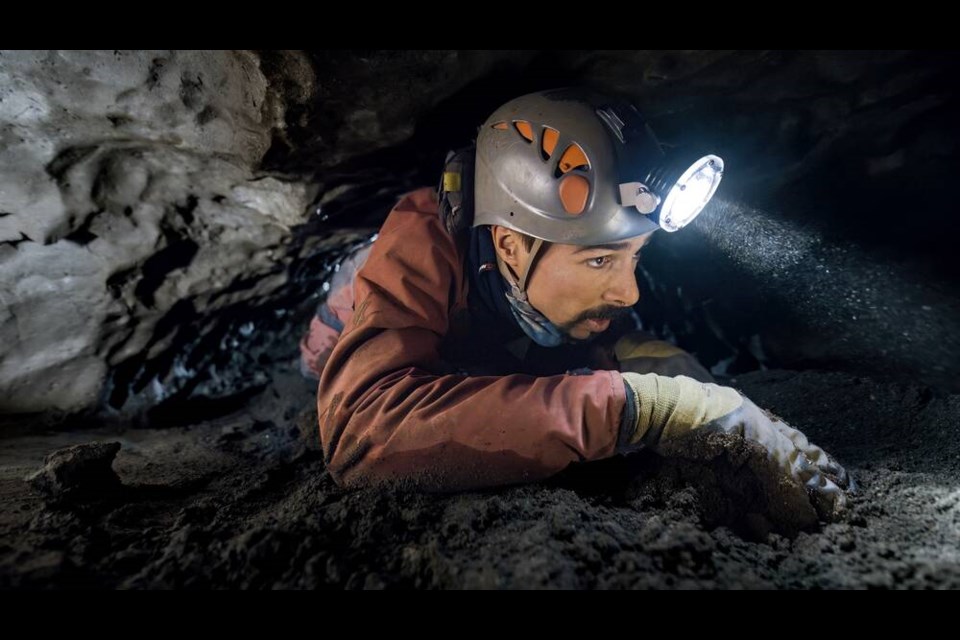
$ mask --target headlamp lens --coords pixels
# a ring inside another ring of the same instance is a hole
[[[723,174],[723,160],[716,155],[706,155],[694,162],[680,177],[670,191],[663,204],[659,218],[660,227],[670,232],[676,231],[690,223],[701,211],[716,191]]]

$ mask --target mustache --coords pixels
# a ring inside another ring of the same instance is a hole
[[[599,320],[606,319],[615,320],[627,316],[632,311],[632,307],[622,307],[605,306],[587,310],[579,314],[573,319],[560,327],[563,331],[568,331],[576,325],[584,320],[595,319]]]

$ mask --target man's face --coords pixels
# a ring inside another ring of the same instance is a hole
[[[623,313],[638,301],[640,297],[635,275],[640,249],[651,239],[652,233],[609,244],[590,247],[560,244],[552,244],[546,249],[541,249],[527,286],[528,299],[532,306],[566,334],[575,339],[584,340],[609,328],[611,318]],[[520,242],[517,264],[526,264],[528,255]],[[520,270],[512,263],[515,273]]]

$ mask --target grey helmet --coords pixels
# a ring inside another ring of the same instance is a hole
[[[474,226],[501,225],[536,238],[530,257],[514,283],[523,295],[532,265],[543,241],[586,246],[615,242],[659,230],[675,231],[694,219],[716,190],[724,169],[719,156],[666,154],[638,110],[626,100],[606,96],[584,89],[566,88],[533,93],[509,101],[494,112],[482,126],[477,138],[474,190]]]
[[[475,206],[474,225],[501,225],[549,242],[580,245],[593,245],[617,241],[651,232],[660,227],[635,208],[621,206],[618,187],[621,182],[622,164],[629,161],[631,155],[648,154],[661,157],[662,152],[637,111],[626,104],[616,104],[594,93],[581,90],[561,89],[530,94],[507,102],[489,117],[478,133],[475,172]]]

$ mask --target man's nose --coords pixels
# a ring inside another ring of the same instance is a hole
[[[640,297],[634,268],[625,268],[620,270],[615,278],[607,290],[604,297],[605,302],[617,306],[631,307],[638,302]]]

